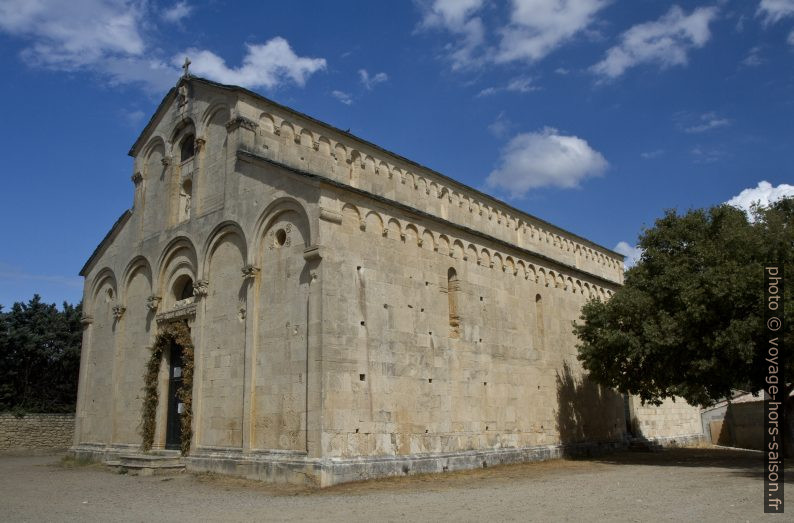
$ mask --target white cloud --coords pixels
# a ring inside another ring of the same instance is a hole
[[[501,111],[497,116],[495,120],[490,124],[487,127],[488,132],[497,138],[501,138],[507,135],[513,125],[511,121],[505,116],[505,112]]]
[[[510,22],[501,32],[501,41],[495,58],[497,62],[507,62],[518,60],[538,61],[588,27],[594,20],[597,13],[609,4],[611,0],[513,0]]]
[[[747,67],[754,67],[762,65],[766,61],[761,55],[762,46],[755,46],[750,49],[743,59],[742,58],[741,64]]]
[[[792,30],[788,36],[787,41],[788,44],[794,46],[794,30]]]
[[[360,80],[367,90],[370,90],[378,84],[388,81],[388,75],[383,72],[378,73],[371,77],[366,69],[361,69],[357,72],[359,73]]]
[[[622,34],[620,44],[609,49],[602,61],[592,66],[591,71],[603,77],[611,79],[617,78],[630,68],[642,64],[655,63],[663,68],[688,64],[688,53],[691,49],[703,47],[710,37],[709,23],[716,17],[717,7],[703,7],[695,9],[688,16],[679,6],[674,6],[664,15],[655,21],[635,25]]]
[[[162,16],[163,20],[172,23],[177,23],[189,16],[193,9],[186,1],[179,1],[171,7],[163,11]]]
[[[745,189],[725,203],[743,210],[749,214],[752,205],[756,203],[763,207],[765,207],[774,202],[783,198],[794,197],[794,186],[786,184],[781,184],[775,187],[766,181],[760,181],[757,187]]]
[[[508,84],[506,88],[507,91],[525,93],[535,91],[540,89],[539,87],[534,85],[532,79],[528,77],[518,77],[511,80]]]
[[[522,93],[528,93],[542,89],[535,85],[532,78],[524,76],[520,76],[510,80],[505,87],[489,87],[481,90],[477,95],[477,97],[491,96],[500,92],[504,91]]]
[[[481,63],[482,59],[477,57],[477,50],[484,42],[485,33],[482,21],[479,17],[473,16],[483,5],[483,0],[434,0],[429,3],[421,3],[420,6],[423,11],[423,16],[420,26],[425,29],[444,29],[456,35],[457,43],[446,46],[446,51],[452,63],[453,69],[464,69],[476,66]]]
[[[330,94],[342,103],[346,105],[351,105],[353,100],[351,95],[342,91],[335,90]]]
[[[764,24],[773,24],[789,16],[794,16],[794,0],[761,0],[756,15],[764,17]]]
[[[643,253],[642,249],[636,246],[633,246],[624,241],[621,241],[612,249],[616,252],[625,256],[624,265],[626,269],[633,267],[640,259]]]
[[[490,173],[486,181],[487,187],[505,190],[513,197],[523,196],[531,189],[541,187],[551,187],[570,188],[577,187],[584,178],[599,176],[607,169],[608,163],[601,153],[595,150],[584,140],[578,137],[561,135],[556,129],[546,127],[539,132],[517,134],[501,152],[498,167]]]
[[[186,54],[180,52],[177,60],[169,61],[157,46],[152,33],[157,24],[153,17],[159,16],[168,21],[178,21],[190,13],[191,7],[183,0],[160,13],[146,0],[82,0],[65,4],[60,0],[3,0],[0,4],[0,31],[28,42],[19,56],[29,65],[58,71],[95,73],[112,85],[121,84],[137,84],[152,92],[161,92],[174,84],[179,77],[179,67]],[[308,76],[325,67],[325,60],[320,58],[304,58],[296,56],[285,39],[275,38],[262,45],[250,45],[242,67],[230,70],[212,51],[198,50],[190,56],[193,61],[193,72],[206,75],[220,81],[253,87],[258,86],[273,87],[288,80],[302,86]]]
[[[486,40],[486,27],[479,13],[485,4],[484,0],[434,0],[430,2],[419,0],[422,13],[421,29],[445,29],[457,38],[445,46],[445,54],[451,61],[453,70],[475,69],[486,64],[505,63],[521,60],[532,62],[538,61],[588,28],[595,21],[595,15],[614,0],[511,0],[509,21],[503,26],[494,27],[492,31],[499,43],[489,44]]]
[[[659,157],[663,155],[665,150],[659,149],[655,150],[641,153],[640,156],[644,159],[654,159]]]
[[[691,134],[696,134],[731,125],[731,120],[720,116],[713,112],[708,112],[696,117],[684,114],[680,117],[684,120],[690,120],[687,122],[680,122],[680,126],[684,132]]]
[[[425,4],[421,5],[424,11],[423,16],[422,25],[426,27],[443,27],[458,32],[462,31],[468,21],[469,16],[479,10],[483,4],[483,0],[434,0],[429,4]]]
[[[725,150],[721,148],[707,147],[697,145],[692,148],[690,152],[694,159],[695,163],[704,164],[709,164],[718,162],[727,157],[728,155]]]
[[[275,37],[263,44],[246,44],[247,50],[240,67],[232,68],[228,67],[223,59],[209,50],[190,49],[173,57],[172,64],[179,66],[187,55],[192,62],[191,72],[223,83],[251,87],[273,88],[290,80],[299,86],[303,86],[309,76],[326,68],[326,61],[322,58],[301,57],[295,54],[287,41],[281,37]]]
[[[72,71],[112,56],[139,56],[144,52],[145,44],[140,28],[140,23],[144,15],[144,5],[138,2],[123,2],[108,0],[89,0],[71,3],[67,6],[57,0],[7,0],[0,3],[0,30],[29,40],[30,44],[23,52],[23,57],[31,64]]]

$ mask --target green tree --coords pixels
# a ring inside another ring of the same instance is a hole
[[[0,307],[0,410],[9,410],[35,412],[54,412],[73,411],[76,400],[82,331],[80,322],[81,305],[74,306],[64,302],[61,312],[52,304],[43,303],[37,294],[27,304],[16,302],[9,311],[5,312]]]
[[[641,260],[625,274],[625,284],[608,302],[590,301],[583,307],[580,320],[573,325],[580,342],[578,358],[596,382],[627,394],[638,395],[642,401],[657,404],[666,398],[678,396],[695,405],[707,405],[730,395],[736,389],[757,393],[763,389],[765,364],[762,355],[768,343],[764,320],[764,264],[780,262],[790,283],[794,277],[794,199],[783,199],[766,208],[754,207],[750,220],[743,211],[724,205],[679,214],[669,211],[641,234],[638,245],[643,249]],[[792,346],[793,282],[785,287],[785,303],[782,359],[785,363],[785,377],[794,378],[794,362],[789,356]],[[786,412],[794,414],[790,400]],[[786,386],[787,398],[794,384]]]

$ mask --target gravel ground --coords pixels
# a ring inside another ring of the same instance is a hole
[[[762,499],[761,453],[711,448],[691,448],[649,453],[625,452],[588,460],[566,460],[498,467],[466,472],[396,478],[338,486],[322,490],[276,487],[239,479],[208,475],[143,477],[118,474],[100,465],[78,465],[61,462],[61,456],[0,457],[0,520],[7,521],[324,521],[643,521],[756,521],[764,519]],[[794,470],[787,469],[787,476],[794,480]]]

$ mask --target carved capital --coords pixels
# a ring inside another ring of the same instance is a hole
[[[257,275],[260,271],[260,268],[254,266],[254,265],[249,264],[244,266],[241,270],[243,279],[246,281],[252,281]]]
[[[195,139],[194,147],[196,152],[200,151],[206,144],[206,140],[200,137]]]
[[[132,182],[137,186],[143,181],[143,177],[140,171],[136,171],[131,177]]]
[[[314,141],[312,145],[313,149],[316,151],[320,150],[319,149],[319,141]]]
[[[208,287],[209,283],[208,280],[198,280],[194,283],[193,294],[196,299],[200,299],[206,297],[208,293]]]
[[[308,248],[304,250],[303,255],[304,260],[308,262],[315,261],[320,261],[322,258],[322,254],[320,250],[320,247],[315,245]]]
[[[124,314],[126,310],[126,307],[119,305],[117,305],[112,308],[113,315],[116,320],[120,320]]]
[[[342,216],[339,212],[329,209],[321,207],[319,216],[321,220],[327,221],[332,223],[341,224],[342,222]]]
[[[161,160],[161,164],[166,167],[170,165],[171,165],[171,157],[167,156],[164,156]]]
[[[147,308],[151,311],[157,311],[159,307],[161,300],[161,296],[152,295],[147,298],[147,302],[146,304]]]
[[[227,132],[231,132],[241,127],[253,131],[255,131],[258,126],[257,123],[249,119],[239,115],[238,115],[230,119],[226,124]]]

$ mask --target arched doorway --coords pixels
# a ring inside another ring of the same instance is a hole
[[[166,390],[165,447],[169,449],[178,449],[184,454],[188,454],[192,433],[192,395],[194,350],[190,335],[190,329],[185,321],[173,321],[162,325],[154,343],[145,378],[145,394],[142,415],[142,447],[144,451],[150,450],[154,444],[155,430],[157,423],[157,414],[161,385],[159,378],[161,365],[165,357],[168,370],[168,380]]]
[[[184,413],[184,403],[180,399],[180,391],[182,387],[184,378],[183,365],[183,347],[171,338],[167,357],[169,370],[167,405],[166,430],[166,435],[165,448],[175,450],[181,449],[182,436],[181,418]]]

